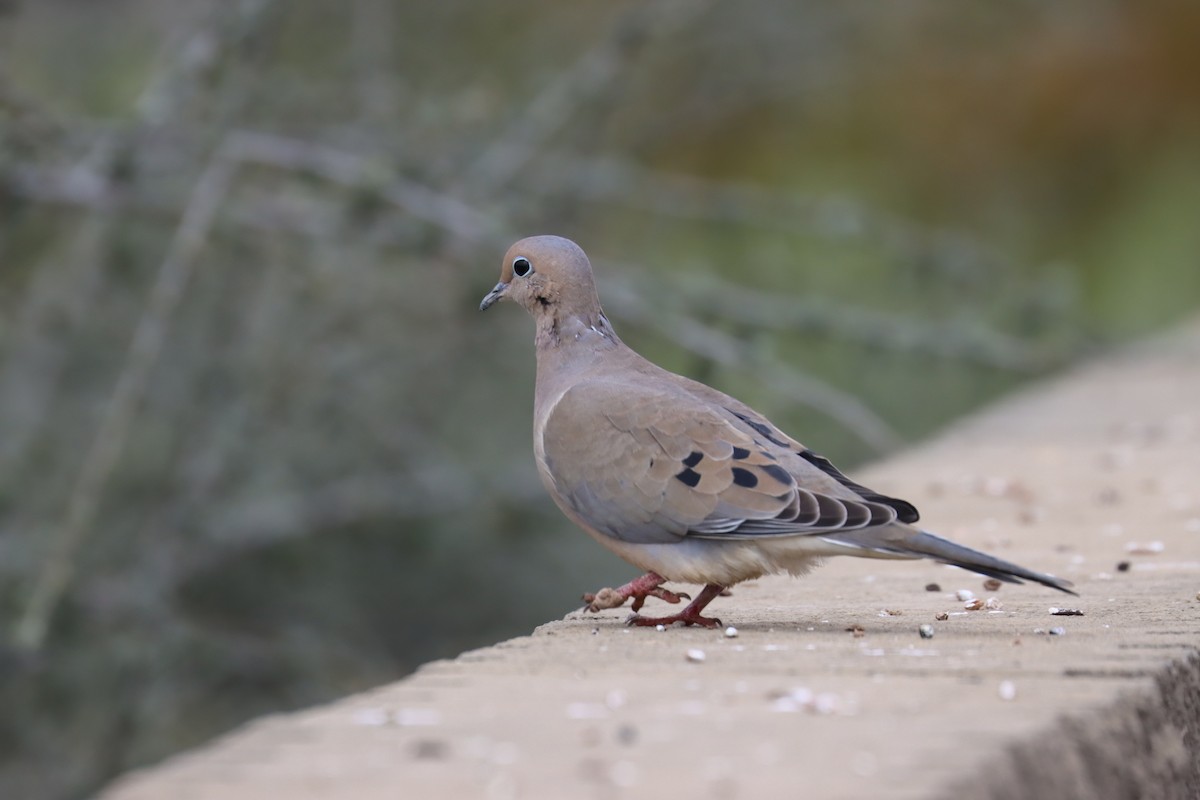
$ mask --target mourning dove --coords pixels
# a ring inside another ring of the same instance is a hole
[[[715,597],[734,584],[771,573],[805,574],[827,556],[846,555],[874,558],[928,558],[1016,584],[1025,578],[1071,594],[1069,581],[1030,570],[940,538],[913,526],[919,515],[913,504],[871,490],[844,476],[835,466],[781,431],[765,417],[729,395],[656,366],[622,343],[602,310],[588,257],[574,242],[554,235],[519,240],[505,254],[499,283],[481,300],[481,311],[504,299],[521,304],[534,319],[537,363],[533,435],[537,468],[545,487],[562,512],[604,546],[647,574],[621,587],[585,596],[588,611],[617,607],[632,597],[635,613],[650,595],[675,604],[688,597],[662,588],[665,581],[704,584],[704,589],[678,614],[657,618],[634,615],[628,622],[637,625],[720,625],[700,612]]]

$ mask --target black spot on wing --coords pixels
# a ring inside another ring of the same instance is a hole
[[[789,485],[793,483],[793,479],[787,470],[777,464],[768,464],[760,466],[763,471],[779,482],[785,485]]]
[[[744,460],[750,456],[750,450],[740,447],[734,446],[732,456],[736,460]]]
[[[700,481],[701,475],[689,467],[673,476],[686,485],[694,488]]]
[[[778,446],[787,448],[789,445],[778,437],[777,432],[768,425],[750,418],[731,409],[727,409],[736,417],[769,441]]]
[[[803,450],[796,453],[843,485],[854,491],[867,500],[884,504],[896,510],[898,520],[907,523],[913,523],[919,520],[919,513],[915,506],[904,500],[883,495],[851,480],[842,473],[827,459],[808,450]]]
[[[746,488],[754,488],[758,483],[758,479],[751,471],[738,467],[733,467],[732,472],[733,482],[737,485]]]
[[[695,467],[703,458],[703,453],[693,450],[687,458],[683,459],[682,463],[689,468]]]

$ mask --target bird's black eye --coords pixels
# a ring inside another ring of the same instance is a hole
[[[512,267],[515,275],[519,277],[524,277],[532,271],[532,266],[529,260],[524,257],[518,257],[514,259]]]

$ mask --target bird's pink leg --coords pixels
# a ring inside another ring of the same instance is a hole
[[[656,573],[650,572],[616,589],[604,588],[594,593],[585,594],[582,598],[586,605],[583,610],[595,613],[604,609],[620,607],[628,598],[633,597],[632,610],[636,612],[642,607],[647,597],[651,596],[677,605],[683,599],[691,599],[686,593],[677,593],[661,588],[666,579]]]
[[[701,616],[700,612],[716,597],[724,593],[725,587],[714,584],[708,584],[690,604],[677,614],[659,618],[645,617],[635,614],[630,616],[626,621],[626,625],[639,626],[669,626],[676,622],[682,622],[685,626],[696,625],[711,628],[719,627],[722,623],[719,619]]]

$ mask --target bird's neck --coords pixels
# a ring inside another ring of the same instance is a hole
[[[601,367],[607,361],[618,359],[628,349],[617,336],[606,316],[600,311],[593,315],[552,317],[548,315],[538,318],[536,340],[538,396],[545,398],[556,396],[560,387],[570,386],[578,375]]]
[[[535,343],[539,357],[545,352],[568,349],[576,352],[586,349],[601,351],[612,349],[621,344],[610,322],[601,309],[595,311],[576,314],[543,313],[536,317]]]

